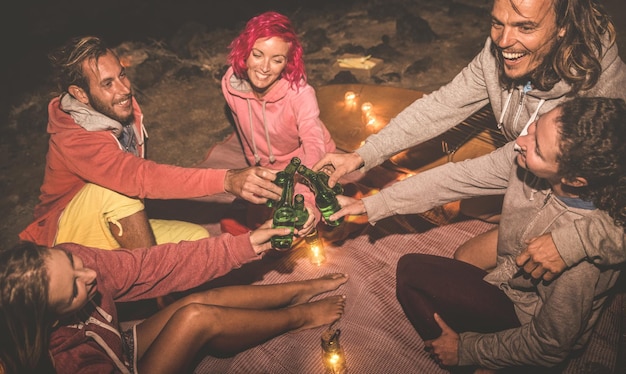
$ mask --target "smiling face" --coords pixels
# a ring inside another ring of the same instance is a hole
[[[255,93],[260,97],[264,96],[279,79],[286,66],[290,44],[275,36],[270,38],[263,38],[257,39],[246,61],[248,79]]]
[[[69,252],[63,250],[50,248],[50,254],[46,259],[46,268],[49,279],[49,286],[48,301],[51,308],[57,315],[61,316],[70,314],[79,310],[86,305],[89,300],[94,296],[97,290],[96,281],[96,271],[83,267],[83,261],[78,257],[74,256]]]
[[[497,47],[504,63],[503,66],[505,75],[511,79],[519,79],[528,75],[540,65],[553,48],[556,43],[557,38],[564,35],[564,29],[557,29],[555,12],[553,6],[553,0],[495,0],[492,10],[491,38]]]
[[[126,74],[126,70],[121,64],[119,60],[111,51],[97,59],[89,59],[84,61],[82,65],[83,71],[89,82],[89,93],[85,92],[76,86],[70,86],[70,92],[76,98],[85,104],[91,106],[97,111],[119,122],[124,125],[130,124],[134,121],[133,114],[131,84]]]
[[[529,126],[527,135],[519,136],[515,142],[519,147],[517,161],[520,166],[528,170],[538,177],[546,179],[553,187],[559,184],[561,179],[558,173],[559,167],[558,158],[560,150],[560,125],[558,119],[561,113],[561,108],[556,108],[543,115],[536,121]]]

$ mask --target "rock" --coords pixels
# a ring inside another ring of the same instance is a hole
[[[328,83],[330,84],[341,84],[360,83],[357,79],[351,72],[347,71],[341,71],[335,75],[333,79]]]
[[[314,28],[305,32],[303,39],[304,48],[307,53],[314,53],[320,51],[325,46],[329,44],[330,42],[325,30],[321,28]]]
[[[430,57],[425,57],[414,62],[408,67],[406,69],[404,74],[408,74],[412,75],[427,71],[431,67],[433,63],[433,59]]]
[[[436,40],[437,36],[431,28],[427,21],[418,16],[406,13],[397,19],[396,28],[396,38],[409,40],[418,43],[428,43]]]

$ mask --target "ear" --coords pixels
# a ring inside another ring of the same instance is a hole
[[[588,185],[588,183],[586,179],[582,177],[576,177],[572,179],[561,178],[561,182],[563,185],[567,185],[573,187],[583,187]]]
[[[565,28],[561,28],[560,30],[559,28],[558,37],[560,38],[564,37],[566,33],[566,29]]]
[[[86,105],[89,105],[89,99],[85,91],[81,88],[75,85],[70,85],[68,89],[68,92],[76,99]]]

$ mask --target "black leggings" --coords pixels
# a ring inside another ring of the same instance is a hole
[[[512,301],[497,287],[484,281],[483,278],[487,273],[483,270],[467,263],[444,257],[421,254],[406,254],[398,261],[396,295],[406,315],[423,340],[435,339],[441,335],[441,330],[432,316],[436,312],[457,333],[469,331],[488,333],[499,331],[520,326]]]

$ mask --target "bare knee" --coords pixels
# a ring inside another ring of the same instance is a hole
[[[454,252],[454,259],[471,264],[487,271],[492,269],[496,266],[497,250],[497,245],[498,233],[497,228],[494,228],[469,240],[463,244]]]
[[[189,302],[182,306],[175,312],[170,321],[174,321],[197,331],[201,331],[206,335],[211,336],[216,333],[219,326],[219,322],[221,318],[224,318],[223,311],[218,307],[201,303]]]
[[[195,292],[184,297],[179,300],[182,306],[192,304],[203,304],[208,306],[213,305],[219,305],[218,300],[221,293],[221,289],[211,289],[206,291]]]

